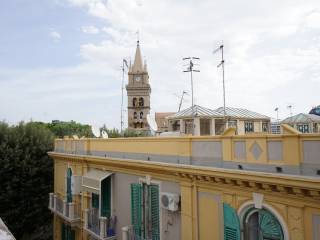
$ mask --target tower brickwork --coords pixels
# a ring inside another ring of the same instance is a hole
[[[149,82],[149,77],[146,64],[142,60],[140,46],[138,41],[133,65],[129,67],[128,78],[128,83],[126,87],[128,99],[128,129],[131,130],[146,131],[150,130],[147,120],[147,116],[150,112],[150,100],[151,88]]]

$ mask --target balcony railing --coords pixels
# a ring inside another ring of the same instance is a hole
[[[49,193],[49,208],[52,212],[57,214],[61,217],[67,221],[71,223],[75,223],[80,222],[80,204],[77,204],[73,202],[68,203],[66,200],[64,200],[57,195],[53,193]]]
[[[116,216],[113,216],[109,218],[105,217],[99,217],[99,209],[95,209],[94,208],[90,209],[86,209],[84,215],[84,228],[89,234],[97,239],[102,240],[111,240],[116,239],[115,233],[116,225]]]
[[[153,239],[145,238],[136,234],[133,228],[133,226],[126,226],[122,228],[122,240],[151,240]]]

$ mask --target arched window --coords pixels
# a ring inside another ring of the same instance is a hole
[[[244,239],[248,240],[265,239],[280,240],[284,240],[284,236],[283,231],[281,225],[275,216],[271,212],[264,208],[260,209],[252,208],[247,211],[243,220],[244,232]]]
[[[132,101],[134,101],[132,103],[134,107],[137,105],[137,98],[135,96]]]
[[[139,99],[139,106],[144,106],[144,100],[141,96]]]
[[[141,129],[142,128],[144,127],[144,123],[142,121],[140,124]]]
[[[67,187],[66,185],[67,191],[66,190],[67,195],[67,202],[72,202],[72,191],[71,187],[72,177],[72,172],[71,168],[68,168],[67,171],[67,185],[66,183]]]
[[[134,112],[134,119],[137,119],[137,112]]]
[[[140,119],[143,119],[143,112],[140,112]]]

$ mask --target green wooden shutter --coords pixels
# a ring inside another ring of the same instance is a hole
[[[150,202],[149,200],[150,206],[151,218],[152,236],[152,240],[159,240],[160,238],[160,227],[159,200],[159,186],[157,185],[149,185],[149,196]]]
[[[101,191],[102,203],[101,212],[101,216],[110,217],[111,213],[111,177],[108,177],[102,181],[101,186]]]
[[[61,226],[61,240],[67,240],[66,235],[66,228],[64,223],[62,223]]]
[[[223,204],[224,216],[224,240],[240,240],[240,226],[238,217],[236,211],[229,205],[225,203]]]
[[[134,232],[136,236],[141,236],[142,212],[142,185],[140,184],[131,183],[131,224],[132,222]]]
[[[75,240],[75,230],[71,230],[71,236],[70,240]]]
[[[72,171],[69,167],[67,170],[67,202],[72,202],[72,196],[71,185]]]
[[[260,232],[261,230],[263,236],[263,240],[266,239],[282,240],[284,239],[282,229],[280,224],[276,218],[269,212],[263,209],[259,211],[259,218]]]
[[[99,195],[94,193],[92,193],[92,200],[91,198],[92,204],[92,208],[97,208],[98,210],[99,206]]]

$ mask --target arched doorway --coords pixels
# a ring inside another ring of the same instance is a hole
[[[68,168],[67,171],[67,192],[66,190],[67,196],[67,201],[68,203],[72,202],[72,191],[71,187],[72,179],[72,172],[71,168]]]
[[[262,208],[263,209],[250,208],[245,214],[243,218],[244,234],[244,239],[247,240],[284,240],[284,236],[282,228],[280,223],[276,217],[272,213],[266,209]]]

